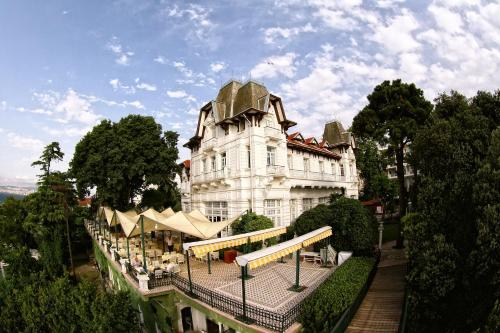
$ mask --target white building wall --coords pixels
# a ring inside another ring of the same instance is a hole
[[[252,210],[258,214],[266,215],[265,200],[280,200],[280,212],[276,224],[287,225],[291,224],[290,203],[291,198],[297,200],[297,217],[303,211],[302,198],[312,198],[314,206],[334,192],[340,193],[344,187],[346,196],[357,198],[358,190],[354,154],[351,147],[340,154],[341,160],[290,149],[287,145],[286,136],[277,122],[273,111],[262,119],[259,126],[251,127],[247,121],[244,131],[238,132],[238,126],[230,126],[228,135],[219,127],[215,139],[210,135],[214,122],[212,117],[208,116],[205,124],[208,128],[198,150],[193,150],[191,158],[191,174],[190,181],[180,187],[190,194],[183,197],[183,208],[198,209],[207,215],[206,202],[222,201],[227,203],[228,218],[235,216],[247,210]],[[275,148],[275,162],[273,166],[267,166],[267,146]],[[222,168],[221,155],[224,151],[226,155],[226,168]],[[212,157],[216,157],[216,170],[210,167]],[[248,167],[248,150],[251,146],[251,168]],[[340,177],[340,164],[344,165],[345,177]],[[309,171],[305,171],[304,159],[309,159]],[[320,173],[320,161],[322,161],[324,168]]]

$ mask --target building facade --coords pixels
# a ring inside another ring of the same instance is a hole
[[[326,203],[332,193],[343,193],[346,197],[358,198],[358,179],[354,154],[355,142],[351,134],[345,131],[340,123],[335,121],[326,124],[321,141],[313,137],[305,138],[298,132],[289,131],[296,123],[287,119],[281,98],[269,93],[265,86],[253,81],[245,83],[230,81],[220,89],[217,98],[201,108],[195,135],[184,145],[191,150],[191,159],[182,163],[181,182],[182,207],[185,212],[197,208],[213,221],[225,220],[248,210],[271,218],[277,227],[289,225],[303,212],[321,203]]]

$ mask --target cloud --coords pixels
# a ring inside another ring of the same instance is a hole
[[[10,132],[6,134],[7,140],[11,147],[12,147],[24,150],[39,151],[43,148],[43,143],[41,140],[29,137],[30,136],[22,135],[12,132]]]
[[[280,75],[289,78],[293,77],[295,75],[296,69],[294,61],[297,56],[294,52],[290,52],[283,55],[278,56],[278,55],[265,58],[262,62],[256,65],[250,72],[251,76],[258,79],[265,78],[274,78]]]
[[[419,42],[417,42],[413,36],[412,32],[417,29],[420,25],[413,15],[406,9],[402,9],[401,14],[388,19],[386,24],[376,24],[373,29],[373,34],[368,34],[368,39],[377,42],[386,51],[391,54],[397,54],[403,52],[408,52],[417,49],[421,46]]]
[[[213,79],[202,73],[196,72],[190,68],[182,61],[173,61],[172,66],[178,70],[184,78],[182,79],[177,79],[175,83],[182,84],[188,84],[200,87],[213,85],[216,83]]]
[[[168,62],[168,61],[165,57],[160,55],[153,59],[153,61],[154,61],[160,64],[167,64]]]
[[[46,127],[42,127],[42,130],[52,136],[57,137],[82,137],[87,133],[93,128],[90,126],[80,127],[70,126],[64,127],[66,126],[58,127],[57,129],[48,127],[44,126]]]
[[[264,42],[267,44],[274,44],[278,42],[290,42],[291,38],[305,32],[315,32],[317,31],[309,22],[307,24],[301,27],[284,28],[280,27],[276,27],[268,28],[264,30]]]
[[[0,103],[0,111],[4,111],[7,110],[7,102],[4,100],[3,99]]]
[[[226,68],[228,66],[222,61],[218,62],[212,63],[210,65],[211,70],[216,73],[217,73]]]
[[[205,46],[213,50],[213,49],[217,48],[218,43],[216,42],[216,38],[214,34],[214,30],[217,25],[209,18],[212,10],[197,4],[190,4],[182,8],[177,5],[165,9],[163,12],[168,18],[176,20],[175,26],[179,29],[186,33],[185,38],[189,42]],[[172,25],[168,28],[171,29]]]
[[[177,90],[171,91],[169,90],[168,89],[167,94],[170,98],[181,99],[185,102],[189,104],[194,103],[197,101],[195,97],[187,93],[186,91],[182,90]]]
[[[112,87],[114,91],[118,91],[122,92],[126,94],[134,94],[136,91],[134,86],[129,86],[122,83],[119,79],[115,78],[110,80],[109,83]]]
[[[115,63],[120,64],[118,65],[126,66],[130,65],[130,57],[134,55],[134,52],[124,50],[119,40],[116,36],[113,36],[109,42],[108,41],[107,48],[110,50],[114,53],[116,57],[115,59]]]
[[[136,100],[131,102],[125,101],[121,102],[126,106],[130,106],[133,107],[137,109],[145,109],[144,105],[140,102],[140,101]]]
[[[157,87],[155,85],[142,82],[136,85],[136,88],[139,89],[149,91],[156,91],[157,89]]]

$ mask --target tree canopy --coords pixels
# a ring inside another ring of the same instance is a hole
[[[389,150],[394,152],[396,158],[397,176],[399,184],[399,207],[401,216],[406,213],[407,203],[407,195],[404,180],[404,164],[405,156],[404,151],[407,144],[413,141],[419,128],[426,123],[432,109],[432,104],[424,98],[423,91],[412,84],[404,83],[400,80],[386,81],[376,86],[371,94],[367,97],[369,103],[354,117],[352,128],[353,132],[357,137],[373,139],[381,145],[388,145]],[[398,239],[398,245],[402,246],[402,239]]]
[[[405,217],[405,234],[408,240],[409,271],[407,276],[410,300],[410,327],[416,332],[470,331],[498,325],[498,304],[500,285],[500,247],[497,242],[500,237],[500,204],[498,199],[500,195],[500,91],[494,93],[480,92],[471,100],[456,92],[440,95],[436,100],[435,109],[428,124],[419,131],[413,142],[414,159],[419,171],[418,178],[419,186],[415,213]]]
[[[342,197],[332,201],[331,205],[319,205],[302,213],[296,220],[291,227],[297,235],[301,235],[317,229],[324,226],[331,226],[333,230],[334,235],[331,239],[331,243],[334,248],[340,251],[354,251],[361,254],[370,253],[374,242],[374,224],[370,213],[366,208],[362,206],[358,200]]]
[[[132,205],[135,197],[141,194],[151,185],[155,185],[160,189],[166,192],[170,188],[175,186],[174,179],[179,166],[175,163],[178,157],[177,140],[179,134],[169,131],[163,133],[161,125],[157,124],[152,116],[130,115],[115,123],[105,119],[83,137],[81,141],[77,144],[73,158],[70,164],[70,173],[75,178],[79,196],[89,195],[92,188],[96,188],[97,200],[101,203],[106,203],[117,209],[125,209]]]

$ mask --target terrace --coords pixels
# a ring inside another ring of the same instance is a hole
[[[180,291],[192,298],[202,302],[224,314],[232,316],[249,324],[263,327],[269,330],[281,332],[294,329],[293,325],[296,321],[304,300],[335,270],[336,266],[326,266],[320,258],[305,257],[301,254],[298,261],[294,252],[253,268],[246,272],[236,263],[227,263],[211,255],[207,256],[194,255],[197,247],[192,247],[190,258],[177,255],[171,262],[177,266],[175,271],[167,271],[158,267],[150,266],[146,273],[132,267],[121,249],[122,256],[111,246],[112,234],[108,234],[109,241],[104,240],[94,222],[88,221],[86,225],[89,234],[95,238],[100,247],[116,268],[121,270],[127,281],[146,297],[153,297],[172,290]],[[242,272],[251,276],[241,280]],[[300,291],[292,288],[300,283]]]

